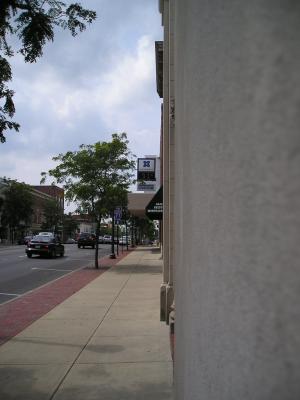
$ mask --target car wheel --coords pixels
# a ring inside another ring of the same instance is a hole
[[[56,257],[56,253],[54,249],[52,249],[50,253],[50,258],[55,258]]]
[[[27,257],[30,258],[32,257],[32,254],[31,253],[27,253]]]

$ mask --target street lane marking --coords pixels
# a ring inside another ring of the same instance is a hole
[[[43,268],[33,267],[32,270],[38,270],[51,271],[66,272],[71,272],[72,270],[55,269],[45,268]]]
[[[17,297],[21,295],[19,294],[15,294],[5,293],[1,293],[0,291],[0,295],[11,296],[16,296]]]

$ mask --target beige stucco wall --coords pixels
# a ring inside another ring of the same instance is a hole
[[[222,1],[176,0],[175,45],[175,87],[176,107],[175,138],[175,264],[176,332],[175,391],[177,400],[298,400],[300,396],[300,328],[299,315],[300,293],[300,72],[300,2],[295,0],[256,0],[248,1],[232,0]]]

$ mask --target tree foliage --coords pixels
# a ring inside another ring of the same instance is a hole
[[[155,236],[155,226],[153,221],[152,221],[148,218],[140,218],[136,219],[136,226],[138,227],[141,239],[144,238],[151,239],[149,240],[154,240]]]
[[[65,214],[63,218],[63,232],[65,236],[65,238],[73,237],[73,236],[77,230],[79,225],[77,221],[73,219],[71,213],[67,214]]]
[[[8,88],[7,84],[12,78],[12,72],[9,60],[15,53],[8,41],[11,37],[18,39],[20,44],[17,50],[24,58],[25,62],[34,63],[43,53],[43,48],[46,43],[54,40],[54,30],[56,26],[70,31],[73,36],[86,29],[86,25],[92,22],[96,17],[96,12],[85,9],[78,3],[67,5],[64,2],[56,0],[1,0],[0,5],[0,142],[4,143],[6,139],[4,133],[5,131],[13,129],[19,132],[20,124],[11,120],[15,113],[15,108],[13,100],[14,92]]]
[[[5,181],[8,185],[4,192],[4,198],[2,206],[1,225],[4,226],[8,226],[12,230],[13,230],[30,225],[31,220],[33,212],[33,198],[30,187],[24,183],[20,183],[15,180],[6,179]]]
[[[47,231],[52,231],[56,233],[58,233],[59,227],[62,223],[63,217],[63,211],[59,204],[54,200],[49,200],[44,204],[43,209],[43,211],[44,221],[41,226],[41,229]]]
[[[54,177],[57,183],[64,185],[66,199],[77,203],[79,212],[91,214],[97,223],[97,229],[96,236],[99,236],[101,217],[109,215],[117,205],[125,206],[127,201],[127,191],[130,185],[133,181],[133,171],[135,167],[134,157],[128,146],[128,142],[126,133],[118,134],[114,133],[110,142],[103,141],[90,145],[81,145],[78,151],[70,151],[53,158],[58,164],[56,168],[49,170],[48,175]],[[43,172],[41,184],[46,181],[47,173]],[[97,256],[98,246],[96,246],[95,262],[97,267],[98,260]]]

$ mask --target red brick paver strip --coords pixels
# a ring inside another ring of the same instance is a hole
[[[100,269],[95,269],[90,267],[74,271],[58,279],[32,291],[18,298],[6,303],[0,305],[0,345],[1,345],[19,333],[35,321],[47,313],[103,273],[108,269],[116,264],[130,252],[124,251],[115,259],[111,259],[107,256],[99,260]]]

